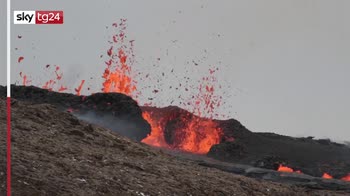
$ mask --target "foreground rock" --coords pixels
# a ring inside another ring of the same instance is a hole
[[[200,166],[195,162],[189,161],[165,154],[161,150],[157,150],[120,136],[113,132],[97,126],[89,124],[79,120],[70,113],[60,111],[54,106],[47,104],[33,104],[12,100],[13,129],[12,134],[12,179],[13,195],[85,195],[204,195],[298,195],[345,195],[344,192],[319,191],[251,179],[204,166]],[[0,127],[5,127],[6,123],[5,109],[5,100],[0,98]],[[5,158],[5,136],[0,138],[0,156]],[[0,192],[4,193],[5,181],[3,175],[1,175]],[[6,159],[0,159],[0,171],[5,171]],[[5,129],[1,129],[1,136],[6,134]]]

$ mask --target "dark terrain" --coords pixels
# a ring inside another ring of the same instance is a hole
[[[56,106],[61,111],[68,111],[74,113],[83,119],[86,119],[90,121],[95,121],[92,123],[98,124],[102,123],[100,120],[104,120],[103,125],[110,129],[117,130],[121,134],[137,141],[140,141],[150,133],[150,125],[142,117],[142,110],[138,107],[137,102],[128,96],[118,93],[102,94],[104,93],[96,93],[90,96],[77,96],[72,94],[55,92],[46,90],[32,86],[27,87],[25,86],[11,86],[11,97],[19,100],[28,101],[32,103],[48,103]],[[6,88],[0,86],[0,95],[6,98]],[[105,123],[107,118],[109,123]],[[129,131],[122,131],[127,130]]]
[[[349,166],[349,148],[344,145],[331,142],[327,140],[314,140],[310,138],[295,138],[267,133],[252,133],[236,120],[218,121],[225,134],[222,143],[213,147],[208,155],[216,160],[184,153],[153,148],[138,142],[150,132],[149,124],[142,118],[141,111],[136,102],[124,95],[115,93],[109,94],[97,94],[86,97],[52,92],[34,87],[24,87],[12,86],[12,117],[12,175],[13,195],[350,195],[350,183],[337,180],[327,180],[306,175],[283,173],[251,167],[250,165],[264,168],[275,169],[277,163],[283,163],[295,167],[300,163],[305,174],[310,167],[310,174],[317,174],[325,169],[333,169],[334,175],[338,171],[340,177]],[[1,156],[5,158],[6,132],[5,99],[1,99],[0,107],[1,111],[0,122],[1,126],[0,149]],[[0,192],[5,192],[5,159],[0,159]],[[187,112],[175,107],[169,107],[175,112],[182,113]],[[319,153],[331,156],[331,158],[321,160]],[[148,108],[160,112],[168,112],[169,108],[162,109]],[[0,94],[4,96],[5,88],[0,86]],[[93,121],[93,125],[78,119]],[[128,129],[137,132],[132,133],[124,132]],[[324,165],[332,166],[335,168],[328,168]],[[228,141],[233,136],[234,141]],[[99,124],[112,130],[105,129]],[[227,164],[217,160],[224,160]],[[110,123],[105,122],[106,117]],[[247,165],[237,165],[242,163]]]
[[[335,192],[314,190],[253,179],[224,172],[216,169],[198,165],[196,162],[182,159],[164,153],[160,150],[155,149],[120,136],[114,132],[79,120],[70,113],[58,111],[56,107],[49,104],[33,104],[23,102],[13,99],[11,104],[13,117],[12,124],[13,128],[12,135],[12,187],[13,195],[42,195],[138,195],[281,195],[345,195],[345,192]],[[0,121],[1,127],[5,127],[6,122],[5,111],[5,99],[0,99]],[[5,157],[5,137],[0,137],[0,143],[1,157]],[[5,173],[1,173],[0,192],[5,193]],[[1,172],[5,170],[6,159],[0,159]],[[5,131],[1,128],[1,135],[5,136]]]

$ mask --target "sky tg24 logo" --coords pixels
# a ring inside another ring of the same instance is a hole
[[[63,24],[63,20],[64,16],[63,15],[63,11],[14,11],[14,24]]]

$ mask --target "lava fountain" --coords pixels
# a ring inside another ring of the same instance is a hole
[[[170,110],[160,114],[156,114],[155,111],[144,111],[143,114],[144,118],[148,121],[152,128],[151,134],[141,142],[154,146],[177,149],[197,154],[206,154],[213,145],[220,143],[223,134],[221,129],[216,122],[212,119],[215,106],[220,106],[221,99],[216,96],[213,84],[200,84],[199,92],[194,98],[192,105],[193,109],[193,114],[186,111],[180,111]],[[209,80],[210,77],[204,77],[203,81],[207,82],[216,80]],[[200,117],[203,113],[209,116],[208,118]],[[210,71],[211,74],[215,73]],[[216,97],[219,99],[214,99]]]
[[[213,83],[217,79],[214,77],[215,69],[209,69],[210,75],[202,78],[202,82],[199,86],[199,93],[193,96],[193,100],[188,102],[193,106],[192,112],[199,116],[189,115],[180,115],[180,118],[174,118],[170,114],[163,116],[156,115],[152,112],[146,111],[143,112],[143,117],[151,126],[151,132],[142,142],[152,146],[175,149],[198,154],[204,154],[208,152],[212,146],[220,142],[222,135],[222,131],[212,119],[215,107],[220,106],[221,101],[221,97],[215,95],[215,89]],[[111,44],[107,51],[108,58],[105,62],[106,67],[102,77],[104,79],[102,92],[116,92],[125,94],[130,96],[137,100],[137,81],[133,78],[132,63],[134,62],[133,47],[133,41],[128,41],[125,35],[126,25],[126,20],[122,19],[119,23],[115,23],[112,25],[116,30],[116,34],[112,36],[109,42]],[[172,130],[172,139],[170,140],[165,137],[167,124],[175,119],[181,122],[182,125]],[[209,115],[209,118],[201,118],[202,114]]]
[[[136,86],[136,82],[132,76],[132,70],[131,65],[133,62],[133,41],[127,41],[125,34],[126,26],[126,19],[121,19],[120,23],[114,23],[112,26],[118,30],[116,34],[112,36],[111,40],[109,42],[111,46],[107,51],[108,59],[105,63],[107,67],[106,67],[102,77],[104,79],[102,91],[105,92],[116,92],[125,94],[131,96],[135,99]]]

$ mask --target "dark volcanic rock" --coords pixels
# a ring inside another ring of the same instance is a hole
[[[44,103],[48,103],[56,106],[59,110],[72,112],[76,116],[81,119],[103,126],[135,140],[140,141],[150,133],[150,126],[142,117],[142,112],[136,101],[134,101],[131,97],[118,93],[98,93],[88,96],[78,96],[71,94],[54,92],[32,86],[13,86],[11,88],[11,96],[16,99],[38,104]],[[6,88],[0,86],[0,95],[6,96]]]
[[[225,142],[213,146],[208,154],[208,156],[221,160],[236,163],[249,164],[258,167],[274,169],[280,164],[288,166],[296,170],[300,170],[304,173],[314,176],[322,176],[323,173],[326,172],[332,175],[336,178],[340,178],[346,175],[350,170],[350,148],[346,145],[335,143],[329,140],[315,140],[311,138],[297,138],[279,135],[272,133],[254,133],[239,125],[234,121],[218,121],[223,129],[225,133],[229,133],[235,138],[233,142]]]
[[[278,172],[266,169],[252,167],[246,166],[248,165],[231,164],[206,160],[204,160],[198,163],[201,165],[212,168],[216,168],[220,170],[236,174],[247,176],[254,178],[262,179],[270,181],[279,182],[295,185],[299,186],[313,189],[334,190],[338,190],[345,191],[350,195],[350,184],[344,181],[333,179],[325,179],[311,176],[303,174],[295,173]]]

